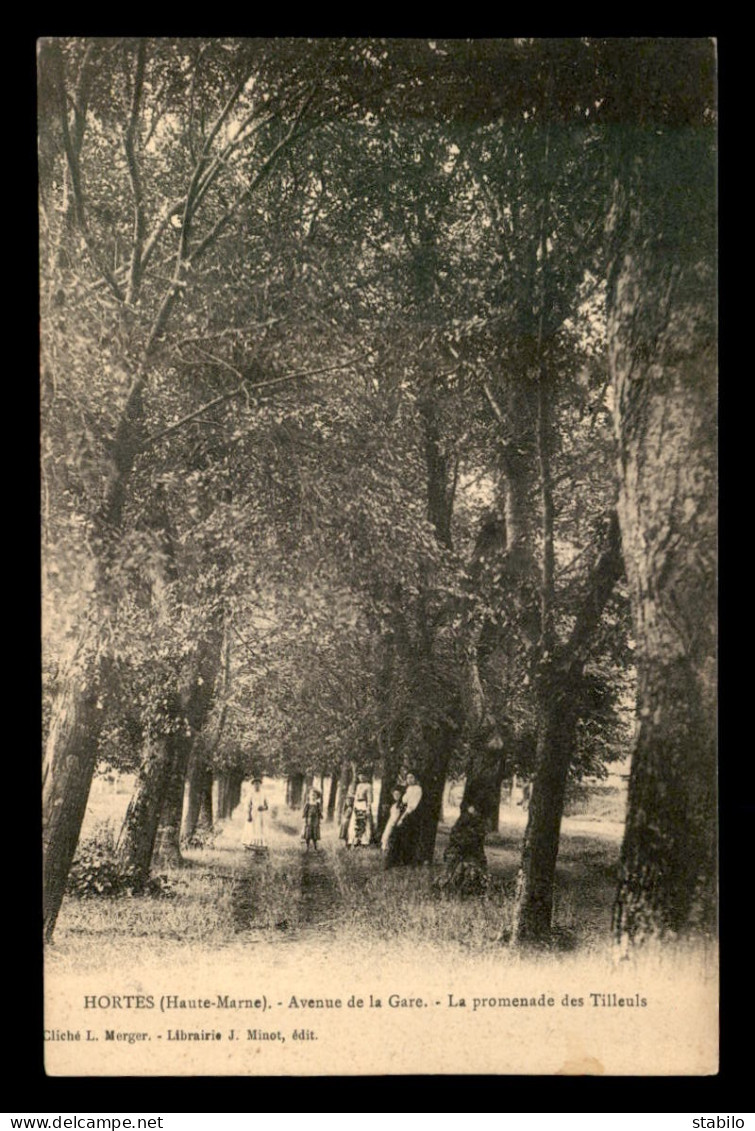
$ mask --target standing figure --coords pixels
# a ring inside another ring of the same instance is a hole
[[[354,796],[354,802],[347,835],[347,843],[348,847],[370,845],[373,837],[372,792],[370,777],[363,773],[358,775],[357,784]]]
[[[413,864],[414,849],[419,819],[417,811],[422,799],[422,788],[413,773],[409,772],[406,776],[406,783],[402,799],[403,810],[397,819],[384,856],[384,865],[386,869],[402,864]]]
[[[461,807],[460,815],[450,834],[448,845],[444,853],[444,870],[434,886],[443,894],[457,894],[463,897],[469,895],[483,894],[488,886],[487,862],[484,849],[485,825],[474,804],[470,803]]]
[[[302,813],[303,821],[302,840],[305,844],[308,852],[311,842],[314,846],[314,850],[318,852],[318,843],[320,839],[320,827],[322,816],[322,809],[320,795],[318,789],[312,789],[304,806]]]
[[[258,777],[253,779],[252,788],[252,794],[248,804],[247,817],[242,834],[242,843],[246,849],[262,853],[267,852],[267,846],[265,826],[266,821],[265,814],[268,810],[268,802],[262,790],[262,779]]]
[[[344,799],[341,818],[339,829],[339,839],[347,841],[348,837],[348,833],[354,802],[354,796],[350,794]]]
[[[393,836],[395,827],[404,810],[403,799],[403,790],[397,785],[392,792],[393,802],[390,809],[388,819],[383,832],[381,840],[381,848],[385,855],[388,851],[392,835]]]

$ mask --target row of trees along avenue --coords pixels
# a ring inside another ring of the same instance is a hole
[[[98,759],[135,773],[135,788],[118,844],[118,863],[138,887],[156,859],[179,863],[183,793],[187,836],[202,819],[213,775],[223,816],[252,772],[329,776],[346,790],[355,763],[373,766],[383,781],[378,822],[384,821],[391,787],[410,761],[425,789],[413,858],[432,861],[445,781],[453,774],[494,824],[502,778],[519,773],[534,779],[516,898],[514,942],[548,940],[566,786],[633,744],[628,812],[613,922],[618,943],[711,926],[714,917],[715,813],[714,671],[715,393],[713,46],[705,40],[282,40],[44,39],[38,47],[45,609],[44,915],[47,938],[53,934]]]

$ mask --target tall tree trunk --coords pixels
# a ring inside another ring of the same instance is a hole
[[[537,768],[533,784],[519,874],[512,938],[513,943],[543,943],[549,940],[551,931],[556,867],[568,772],[574,753],[577,720],[574,709],[574,701],[579,689],[577,677],[573,680],[564,676],[554,680],[551,697],[541,705],[541,722],[538,735]]]
[[[492,577],[497,576],[497,599],[504,604],[509,618],[516,618],[523,635],[533,640],[540,624],[534,610],[523,604],[520,594],[525,581],[535,576],[535,564],[532,552],[532,527],[530,495],[534,476],[533,400],[532,381],[511,379],[496,392],[485,382],[482,388],[498,427],[501,480],[499,487],[503,516],[498,513],[488,517],[479,531],[469,567],[473,592],[488,588]],[[490,830],[498,827],[501,783],[506,770],[505,753],[514,736],[505,720],[496,721],[488,708],[481,670],[485,655],[494,648],[508,645],[502,634],[479,616],[471,601],[466,613],[463,696],[471,753],[466,765],[463,804],[473,800]]]
[[[194,744],[190,756],[186,776],[180,838],[181,842],[188,841],[194,833],[197,824],[200,798],[199,789],[200,756],[199,752],[201,741]]]
[[[382,654],[378,688],[378,698],[380,706],[380,726],[375,741],[380,767],[380,792],[376,809],[375,836],[380,840],[388,819],[392,802],[392,792],[395,787],[401,767],[398,749],[398,729],[394,713],[394,684],[398,648],[406,645],[405,625],[400,617],[394,617],[392,631],[381,639]]]
[[[336,818],[339,824],[341,822],[345,801],[355,782],[355,772],[354,763],[348,759],[344,759],[341,763],[340,771],[338,781],[336,811]]]
[[[152,735],[145,753],[145,765],[140,768],[136,789],[119,838],[118,855],[122,867],[128,871],[140,889],[147,881],[154,851],[176,863],[180,858],[177,815],[193,739],[203,727],[209,713],[223,657],[223,637],[222,616],[216,613],[207,625],[204,637],[199,640],[196,652],[186,660],[177,693],[173,696],[167,722],[171,724],[165,736]],[[158,493],[153,501],[152,524],[161,538],[164,551],[163,574],[153,584],[153,603],[158,615],[169,616],[170,612],[165,597],[165,583],[178,579],[175,556],[175,539],[162,497]],[[163,831],[158,840],[158,830],[163,812],[172,823],[163,823]],[[228,650],[226,646],[226,680],[228,671]]]
[[[224,820],[228,818],[230,814],[230,779],[228,773],[222,772],[214,775],[214,782],[216,793],[216,820]]]
[[[441,728],[427,731],[425,752],[417,756],[412,763],[413,770],[422,788],[422,799],[416,812],[418,818],[413,828],[412,840],[405,855],[405,863],[416,865],[433,862],[438,825],[441,817],[444,791],[451,757],[457,742],[460,728],[448,720]]]
[[[287,805],[290,809],[299,810],[302,806],[302,800],[305,781],[304,774],[300,773],[296,773],[288,776],[286,786],[286,801]]]
[[[326,809],[326,822],[332,823],[335,817],[338,781],[338,774],[336,768],[332,768],[330,777],[328,795]]]
[[[714,928],[716,903],[716,584],[715,577],[716,521],[715,175],[712,131],[701,125],[656,132],[645,128],[624,131],[609,227],[613,248],[607,299],[609,351],[619,452],[619,512],[632,608],[638,681],[637,706],[638,728],[631,770],[627,818],[613,927],[616,940],[624,948],[651,935]]]
[[[218,619],[209,625],[190,675],[182,690],[181,705],[188,731],[182,726],[174,733],[175,755],[173,767],[167,782],[154,849],[154,861],[164,866],[179,867],[182,862],[180,845],[185,786],[194,747],[200,741],[199,736],[207,721],[216,694],[222,655],[224,661],[222,693],[226,693],[229,668],[228,633],[224,649],[220,623]]]
[[[241,794],[243,778],[239,771],[234,771],[231,776],[231,782],[229,792],[229,816],[232,816],[234,812],[241,802]]]
[[[186,779],[186,787],[183,818],[181,830],[181,841],[188,841],[200,828],[206,830],[212,828],[212,775],[205,761],[206,751],[204,742],[200,739],[193,747]]]
[[[43,897],[44,933],[47,940],[52,937],[85,812],[96,762],[97,746],[105,712],[102,705],[112,676],[112,665],[91,625],[107,621],[109,580],[108,567],[111,550],[121,525],[126,486],[142,436],[144,375],[133,382],[113,439],[111,470],[102,507],[97,517],[95,547],[97,551],[92,608],[84,624],[77,648],[77,655],[85,658],[66,675],[56,696],[44,756],[43,781]]]
[[[177,691],[169,690],[163,731],[153,731],[147,735],[134,791],[120,833],[117,846],[118,867],[137,891],[142,890],[148,881],[160,818],[171,779],[182,756],[182,743],[179,733],[183,723],[182,714],[190,695],[190,688],[195,679],[193,663],[188,681]],[[164,553],[162,569],[152,582],[151,606],[156,623],[170,623],[170,603],[167,598],[167,584],[176,579],[175,546],[162,499],[158,496],[150,522],[161,537]]]
[[[439,543],[448,549],[452,549],[452,538],[451,525],[458,469],[445,452],[437,416],[435,395],[431,390],[418,404],[423,423],[425,458],[427,473],[427,509],[428,519],[433,526]]]
[[[512,939],[515,943],[540,943],[548,940],[551,930],[556,864],[568,773],[574,754],[577,724],[580,718],[581,682],[592,641],[606,604],[623,570],[617,515],[611,514],[604,548],[591,572],[576,618],[574,627],[566,644],[556,650],[542,674],[539,690],[541,723],[538,731],[537,764],[530,799],[528,819],[518,880]]]
[[[498,829],[501,792],[501,785],[506,772],[506,756],[503,748],[504,742],[497,729],[488,741],[484,735],[478,735],[467,763],[465,783],[462,799],[462,806],[473,804],[485,823],[486,830],[493,831]]]
[[[433,861],[438,824],[442,814],[443,794],[452,752],[460,733],[459,722],[447,713],[433,726],[424,726],[421,749],[413,752],[405,769],[414,773],[422,789],[422,799],[414,817],[407,821],[402,855],[405,863],[418,864]],[[453,550],[452,527],[453,510],[458,474],[458,463],[446,454],[439,424],[436,399],[431,388],[418,405],[423,425],[428,520],[432,524],[437,542],[447,550]],[[396,654],[416,673],[424,672],[426,687],[448,688],[439,676],[434,655],[434,631],[423,607],[418,616],[418,640],[412,645],[398,617],[393,634],[393,649],[386,657],[385,682],[392,678]],[[392,801],[391,795],[400,769],[400,746],[394,733],[390,748],[394,753],[384,761],[376,835],[382,835]]]
[[[204,768],[200,776],[198,789],[199,795],[199,808],[195,832],[209,832],[213,829],[214,819],[212,789],[212,775],[211,770]]]
[[[494,811],[490,817],[490,831],[495,833],[499,832],[500,826],[500,810],[502,802],[502,791],[503,779],[505,775],[505,761],[502,760],[501,769],[501,778],[498,789],[497,802]]]
[[[143,889],[149,875],[160,813],[175,760],[175,748],[169,736],[159,735],[147,739],[137,777],[136,788],[128,807],[117,845],[117,858],[119,871],[130,879],[136,891]]]
[[[52,936],[64,893],[68,875],[78,842],[97,757],[97,745],[105,713],[99,698],[98,681],[93,677],[71,672],[66,674],[63,691],[56,704],[46,746],[43,782],[44,848],[43,909],[45,938],[49,940]]]
[[[90,624],[102,625],[109,617],[113,597],[108,575],[112,552],[121,538],[125,502],[135,461],[144,439],[143,397],[153,356],[161,344],[176,304],[185,293],[187,267],[196,267],[229,225],[234,210],[228,210],[198,244],[189,249],[191,222],[209,182],[201,177],[207,170],[208,151],[204,149],[188,178],[182,200],[184,217],[171,273],[157,295],[155,315],[137,336],[130,329],[143,280],[144,212],[136,168],[129,168],[136,215],[126,289],[114,276],[104,257],[107,250],[94,236],[81,177],[81,147],[86,125],[90,83],[98,71],[92,64],[98,47],[87,48],[76,85],[71,85],[61,44],[53,39],[46,42],[39,58],[54,90],[67,181],[71,189],[78,233],[94,268],[95,283],[104,285],[120,306],[122,330],[128,342],[119,361],[112,364],[130,375],[130,387],[112,437],[103,454],[102,504],[94,522],[94,535],[90,540],[97,562],[90,606],[81,639],[90,638]],[[101,679],[107,661],[92,662],[85,671],[79,671],[69,685],[61,687],[53,707],[43,774],[45,785],[43,817],[45,937],[51,938],[89,795],[102,713],[96,706],[107,684]],[[144,87],[146,40],[135,43],[136,67],[131,87],[131,114],[123,132],[126,161],[131,167]],[[298,122],[260,165],[252,185],[261,185],[275,166],[278,153],[298,134]],[[222,110],[207,138],[211,145],[243,89],[243,82]],[[140,352],[137,366],[131,360]]]
[[[180,848],[180,835],[187,767],[190,754],[190,743],[185,743],[185,753],[182,748],[177,752],[172,772],[169,777],[158,824],[153,855],[154,864],[161,867],[180,868],[184,863]]]

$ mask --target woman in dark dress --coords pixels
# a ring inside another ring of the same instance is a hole
[[[401,809],[384,853],[383,862],[386,869],[401,865],[414,863],[419,817],[418,808],[422,800],[423,791],[414,774],[409,772],[406,777],[400,804]]]
[[[486,890],[488,882],[487,862],[484,849],[485,828],[483,819],[477,812],[474,804],[462,805],[460,816],[450,833],[448,845],[444,853],[444,869],[435,886],[442,894],[457,894],[463,896],[481,894]]]
[[[318,843],[320,839],[320,828],[322,816],[322,809],[319,790],[312,789],[302,812],[303,822],[302,841],[306,844],[307,852],[311,843],[316,851],[318,851]]]

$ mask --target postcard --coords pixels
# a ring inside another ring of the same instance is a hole
[[[75,38],[38,41],[44,810],[45,1068],[50,1076],[493,1074],[702,1076],[718,1072],[716,633],[716,43],[706,39]]]

